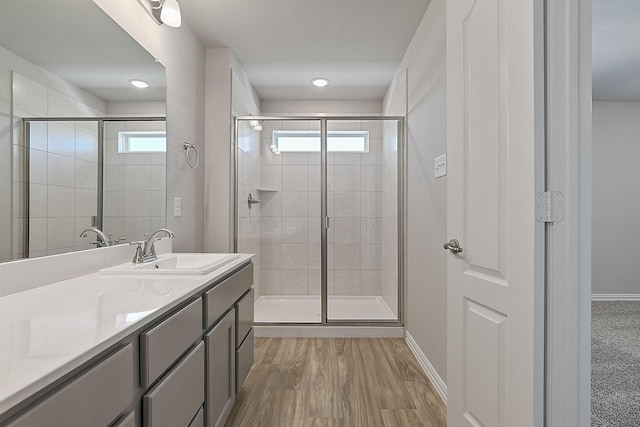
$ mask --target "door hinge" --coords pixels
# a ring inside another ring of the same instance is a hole
[[[330,217],[326,216],[328,217],[325,217],[325,227],[326,229],[330,228]]]
[[[562,221],[564,216],[563,201],[564,197],[562,193],[557,191],[549,191],[545,192],[540,192],[536,193],[536,221],[541,222],[550,223]]]

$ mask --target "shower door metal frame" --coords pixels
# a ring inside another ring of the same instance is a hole
[[[405,214],[406,176],[405,172],[406,158],[406,118],[402,116],[368,115],[344,115],[310,114],[305,115],[280,115],[238,116],[234,117],[232,137],[233,157],[232,156],[233,168],[234,188],[232,192],[233,216],[233,252],[238,253],[238,201],[238,127],[240,121],[309,121],[320,122],[321,142],[321,272],[321,321],[312,323],[306,322],[259,322],[259,326],[370,326],[393,327],[404,326],[405,302],[404,297],[405,281],[405,246],[404,229],[406,221]],[[397,125],[398,152],[397,157],[397,214],[398,248],[397,319],[337,319],[333,320],[328,318],[328,237],[327,232],[330,219],[327,215],[327,159],[327,121],[395,121]]]

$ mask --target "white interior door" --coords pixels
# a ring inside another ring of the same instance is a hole
[[[543,172],[542,151],[544,136],[543,35],[541,2],[522,0],[458,0],[447,2],[448,176],[448,236],[459,240],[462,252],[448,255],[448,426],[524,427],[543,425],[543,340],[544,336],[543,305],[543,225],[535,220],[535,193],[541,189]]]

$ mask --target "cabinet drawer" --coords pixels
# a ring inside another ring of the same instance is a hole
[[[253,326],[254,318],[254,290],[250,289],[235,305],[236,313],[236,346],[239,347]]]
[[[126,415],[116,423],[113,427],[135,427],[135,412],[130,412],[130,413]]]
[[[202,300],[199,298],[150,330],[140,335],[140,352],[141,360],[140,367],[141,385],[146,388],[151,384],[164,372],[199,338],[202,332]]]
[[[104,426],[111,424],[118,416],[133,400],[133,388],[135,384],[133,369],[134,364],[133,355],[133,346],[129,344],[114,353],[65,385],[60,389],[47,397],[23,415],[7,425],[11,427],[57,426],[73,427]]]
[[[205,359],[204,343],[202,341],[198,346],[185,356],[176,367],[161,379],[159,383],[143,396],[143,426],[148,427],[188,427],[195,415],[204,403],[205,381],[204,373]]]
[[[204,427],[204,410],[202,406],[195,417],[191,422],[188,427]]]
[[[236,390],[237,392],[244,383],[249,372],[254,362],[254,331],[252,328],[248,335],[236,352]]]
[[[206,313],[205,320],[205,330],[212,325],[249,289],[253,283],[253,264],[250,264],[244,268],[223,281],[205,293],[205,309]]]

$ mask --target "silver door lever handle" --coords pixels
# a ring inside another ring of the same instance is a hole
[[[456,254],[463,252],[463,248],[461,247],[459,242],[458,240],[454,238],[449,241],[449,242],[444,244],[443,246],[445,250],[450,250],[451,253]]]

